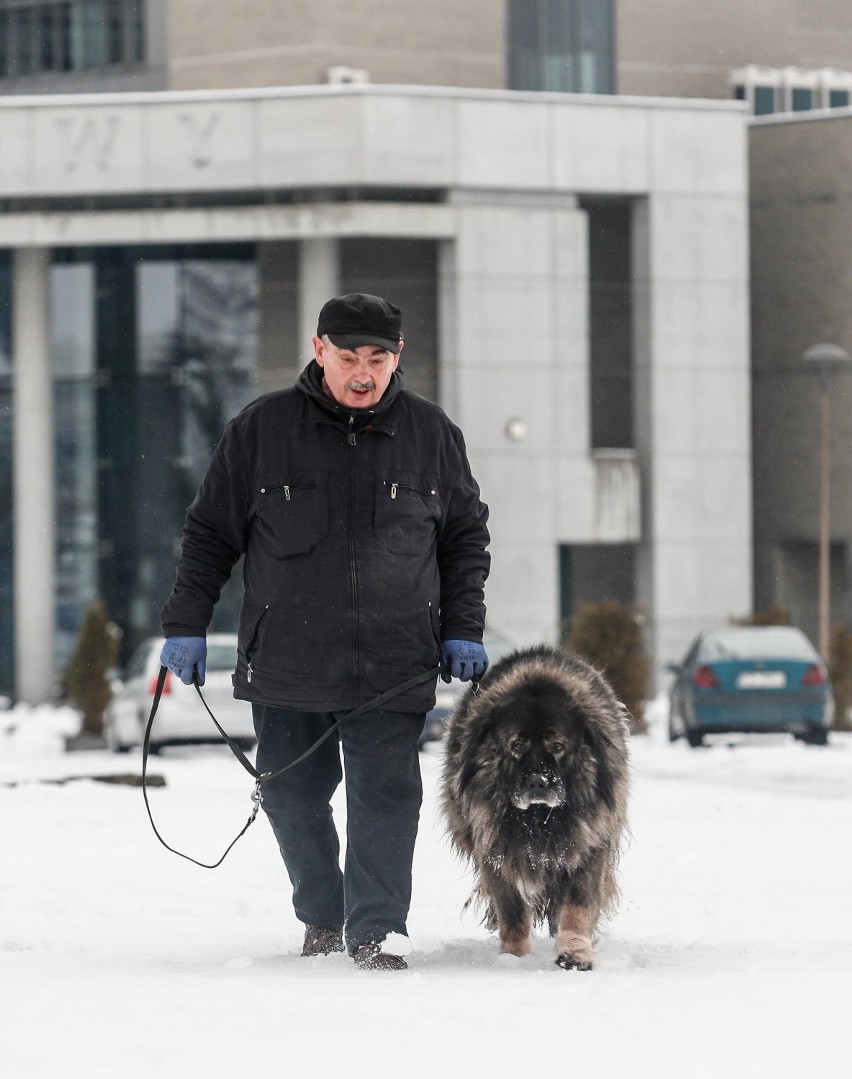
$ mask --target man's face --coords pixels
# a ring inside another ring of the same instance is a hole
[[[391,377],[399,362],[399,355],[375,345],[366,345],[353,349],[339,349],[329,341],[314,336],[313,341],[317,363],[323,368],[325,388],[336,402],[346,409],[369,409],[378,404],[389,384]]]

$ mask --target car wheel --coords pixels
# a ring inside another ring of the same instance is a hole
[[[828,745],[828,730],[825,728],[812,728],[801,736],[803,742],[808,745],[823,746]]]
[[[691,748],[701,748],[703,745],[703,734],[699,731],[691,730],[687,729],[686,734],[688,743]]]
[[[114,753],[127,753],[131,747],[122,743],[119,739],[113,719],[108,713],[104,725],[104,737],[108,750]]]

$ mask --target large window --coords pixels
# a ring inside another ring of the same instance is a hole
[[[633,338],[631,238],[631,204],[628,199],[585,199],[582,204],[588,215],[589,234],[589,329],[591,444],[593,449],[628,449],[634,446],[633,421]]]
[[[145,0],[10,0],[0,0],[0,78],[18,78],[53,73],[94,70],[140,64],[145,60],[144,12]]]
[[[611,93],[615,92],[614,57],[614,0],[507,0],[507,60],[509,89],[564,92]]]
[[[158,612],[171,587],[184,515],[227,421],[258,393],[259,282],[254,249],[246,244],[216,248],[58,250],[52,276],[55,382],[57,537],[57,670],[67,662],[83,612],[92,600],[99,597],[122,632],[122,654],[125,659],[145,636],[158,633]],[[235,628],[240,593],[235,581],[227,587],[216,612],[214,629]],[[3,341],[0,317],[0,357]]]
[[[574,616],[583,605],[614,601],[624,606],[633,607],[636,602],[636,560],[637,548],[636,544],[596,544],[559,545],[560,622],[563,633],[569,633]]]

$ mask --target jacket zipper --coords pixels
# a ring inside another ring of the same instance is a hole
[[[287,501],[291,500],[291,491],[304,490],[312,489],[316,487],[316,483],[311,482],[307,483],[294,485],[281,485],[273,487],[263,487],[259,490],[261,494],[270,494],[283,492]]]
[[[390,495],[391,499],[396,499],[398,490],[400,488],[413,491],[423,496],[434,496],[436,492],[434,489],[425,490],[417,487],[411,484],[399,482],[391,482],[385,481],[385,485],[390,488]]]
[[[269,605],[267,604],[257,623],[253,636],[249,645],[246,650],[247,664],[247,683],[252,683],[253,673],[252,661],[249,657],[258,641],[261,627],[269,611]]]
[[[355,453],[350,454],[348,511],[349,517],[349,547],[350,575],[352,594],[353,623],[352,627],[353,675],[354,700],[357,706],[359,698],[358,645],[358,587],[355,557],[355,541],[354,537],[355,527],[355,494],[356,460]],[[353,448],[357,447],[357,442],[354,425],[355,417],[350,414],[349,425],[348,445]]]

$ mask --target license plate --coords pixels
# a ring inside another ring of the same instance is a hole
[[[736,683],[738,688],[749,689],[781,689],[786,687],[787,681],[785,671],[751,671],[738,674]]]

